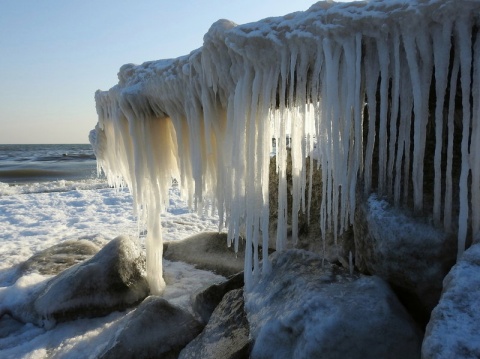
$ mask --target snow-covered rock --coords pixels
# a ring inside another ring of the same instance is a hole
[[[173,241],[164,243],[164,248],[163,255],[165,259],[172,261],[181,261],[191,264],[200,269],[208,270],[224,276],[231,276],[243,270],[245,253],[244,246],[240,245],[236,254],[233,246],[227,246],[227,233],[204,232],[179,241]]]
[[[90,258],[101,249],[96,244],[89,240],[83,239],[78,240],[67,240],[53,246],[35,254],[26,261],[19,265],[20,276],[26,273],[34,271],[44,275],[55,275],[68,268],[85,260]]]
[[[164,299],[156,296],[150,296],[142,302],[132,314],[124,318],[125,325],[121,331],[111,341],[104,352],[99,358],[104,359],[115,359],[119,358],[128,359],[159,358],[171,359],[177,358],[180,351],[183,348],[200,333],[203,327],[191,314],[179,307],[173,305]]]
[[[117,310],[121,310],[130,307],[144,299],[149,293],[149,288],[145,276],[145,257],[140,251],[133,239],[124,236],[120,236],[112,240],[95,255],[89,259],[68,268],[52,278],[37,273],[38,267],[32,259],[30,263],[35,270],[22,276],[11,286],[0,288],[0,317],[7,314],[16,319],[25,323],[32,323],[39,326],[51,327],[58,321],[66,321],[78,318],[102,316]],[[51,264],[47,264],[45,268],[49,268]]]
[[[212,285],[198,293],[194,296],[192,304],[193,309],[205,324],[209,321],[210,317],[215,309],[222,300],[223,297],[231,290],[242,288],[244,284],[244,276],[243,272],[241,272],[231,277],[226,281]]]
[[[390,205],[387,201],[380,199],[374,193],[365,202],[358,205],[355,217],[355,265],[360,271],[378,275],[391,284],[411,294],[410,302],[418,301],[419,315],[427,316],[438,302],[441,292],[443,279],[455,262],[456,252],[456,239],[426,222]]]
[[[480,358],[480,244],[475,244],[467,250],[445,278],[443,291],[439,303],[432,312],[431,319],[427,327],[424,341],[422,347],[422,359],[467,359]]]
[[[145,276],[145,259],[134,240],[125,236],[119,236],[111,241],[93,257],[62,272],[47,283],[34,302],[34,307],[37,313],[45,320],[63,321],[81,317],[91,317],[104,315],[113,311],[124,309],[141,301],[149,294],[149,288]]]
[[[322,258],[312,253],[300,250],[290,250],[274,254],[272,261],[272,270],[268,275],[264,275],[246,296],[245,308],[250,326],[250,335],[254,342],[251,358],[363,358],[419,358],[422,335],[415,324],[389,287],[382,279],[376,276],[369,277],[356,274],[350,275],[346,269],[326,263],[322,266]]]
[[[248,323],[244,309],[243,289],[236,289],[227,293],[214,311],[208,323],[201,334],[183,349],[179,357],[181,359],[215,359],[220,358],[224,359],[247,358],[250,350],[249,331]]]

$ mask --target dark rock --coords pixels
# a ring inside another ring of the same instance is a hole
[[[227,246],[227,233],[205,232],[185,239],[180,241],[173,241],[164,243],[164,259],[172,261],[180,261],[191,264],[200,269],[212,271],[226,277],[233,275],[243,270],[244,262],[244,245],[239,245],[238,253],[235,253],[233,245],[230,247]]]
[[[185,347],[180,354],[179,358],[184,359],[233,359],[248,358],[250,350],[249,331],[248,323],[244,309],[243,289],[237,289],[227,293],[213,313],[207,325],[201,334]]]
[[[174,306],[164,299],[159,297],[151,296],[142,302],[132,314],[124,318],[125,326],[120,332],[107,346],[108,349],[98,358],[103,359],[140,359],[153,358],[172,359],[177,358],[180,351],[201,332],[203,326],[189,313],[178,307]]]
[[[34,305],[35,309],[40,316],[47,321],[64,321],[84,317],[92,317],[105,315],[115,310],[121,310],[131,306],[143,300],[149,293],[149,288],[145,276],[145,257],[140,252],[135,242],[129,237],[120,236],[111,241],[91,259],[67,269],[48,282],[36,299]]]
[[[422,347],[422,359],[465,359],[480,358],[480,244],[475,244],[467,250],[445,278],[443,291],[439,303],[432,312],[430,321],[427,326],[424,341]]]
[[[419,358],[422,334],[390,288],[382,279],[376,276],[350,275],[345,268],[323,262],[321,257],[313,253],[300,250],[288,250],[273,255],[271,272],[263,276],[246,295],[245,309],[250,326],[250,336],[254,341],[251,358],[341,358],[358,359],[371,358],[410,359]]]
[[[415,217],[400,209],[392,207],[384,200],[378,199],[375,195],[371,195],[366,202],[358,204],[355,216],[355,265],[361,272],[378,275],[396,288],[405,300],[406,305],[416,311],[420,322],[428,320],[428,315],[438,302],[441,292],[443,279],[455,262],[456,254],[456,240],[450,235],[436,228],[425,221]]]
[[[5,315],[1,318],[0,323],[0,339],[5,338],[15,333],[16,332],[18,332],[23,328],[25,324],[21,322],[16,320],[8,315]]]
[[[244,273],[241,272],[231,277],[226,281],[221,283],[215,284],[209,287],[195,295],[192,305],[194,310],[205,324],[209,321],[211,315],[226,293],[232,290],[241,288],[244,284]]]

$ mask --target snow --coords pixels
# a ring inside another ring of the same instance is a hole
[[[130,235],[144,242],[144,229],[139,227],[137,219],[132,213],[132,196],[126,188],[114,189],[97,180],[80,182],[61,181],[48,184],[33,184],[18,186],[0,185],[0,276],[0,301],[2,307],[17,308],[16,312],[27,305],[32,293],[51,277],[33,273],[22,276],[14,283],[10,283],[15,266],[37,252],[63,241],[84,238],[102,246],[120,234]],[[7,313],[0,319],[0,358],[42,358],[46,357],[69,358],[88,358],[100,353],[113,335],[120,329],[120,320],[125,316],[126,312],[115,312],[105,317],[77,320],[59,324],[49,330],[30,324],[24,324],[11,319]],[[164,239],[177,240],[202,232],[218,230],[218,217],[209,212],[199,213],[190,211],[187,204],[181,200],[178,188],[169,188],[169,201],[161,218]],[[163,261],[164,277],[168,284],[162,296],[174,304],[190,310],[190,296],[197,291],[225,279],[210,272],[199,270],[186,263]]]
[[[473,44],[480,3],[466,0],[424,1],[378,0],[352,3],[319,2],[306,11],[238,26],[227,20],[218,20],[205,35],[204,46],[183,57],[124,66],[120,69],[118,84],[107,91],[95,93],[99,122],[91,138],[101,165],[113,185],[127,184],[133,193],[135,208],[149,227],[149,274],[161,270],[161,230],[157,212],[163,212],[171,176],[177,178],[187,201],[200,209],[207,198],[215,203],[220,217],[220,227],[227,224],[230,239],[236,242],[243,233],[254,248],[246,257],[246,278],[247,288],[269,265],[265,257],[261,269],[257,246],[267,242],[265,229],[268,225],[268,165],[272,137],[276,139],[279,182],[277,249],[283,248],[287,235],[287,219],[291,218],[293,239],[296,239],[298,211],[307,211],[305,158],[314,148],[313,137],[319,141],[316,150],[324,181],[320,214],[322,233],[332,232],[337,238],[352,222],[355,209],[355,190],[358,178],[363,179],[366,194],[373,190],[393,197],[396,205],[406,204],[412,196],[416,212],[429,211],[438,225],[443,221],[446,231],[458,231],[459,257],[464,250],[470,223],[475,234],[480,230],[480,220],[470,218],[480,212],[479,185],[468,181],[470,174],[478,178],[479,129],[471,114],[480,108],[478,96],[471,96],[472,91],[478,91],[478,40]],[[459,196],[459,203],[452,203],[452,157],[453,125],[442,115],[447,104],[449,113],[463,112]],[[436,132],[433,205],[425,202],[424,175],[427,128],[431,122]],[[287,136],[291,138],[293,189],[292,213],[287,213],[286,192]],[[458,108],[450,95],[448,105],[443,95],[448,85],[451,94],[461,90],[463,102]],[[429,97],[431,82],[435,82],[436,100]],[[150,283],[154,290],[161,292],[164,283]],[[452,210],[459,207],[458,221],[452,219]],[[433,120],[429,123],[430,101],[436,102],[431,114]],[[445,168],[441,155],[445,145],[447,151]],[[364,105],[369,110],[370,118],[364,118]]]

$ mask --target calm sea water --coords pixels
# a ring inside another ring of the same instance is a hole
[[[38,183],[63,180],[70,180],[70,181],[91,179],[97,177],[96,159],[91,146],[88,144],[69,144],[67,145],[0,145],[0,182],[11,184]]]

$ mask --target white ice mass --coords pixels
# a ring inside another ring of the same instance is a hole
[[[164,210],[172,178],[178,179],[183,194],[194,207],[201,208],[206,200],[214,201],[220,216],[220,225],[226,224],[233,244],[244,234],[251,249],[245,257],[245,276],[247,288],[270,266],[267,258],[258,258],[259,244],[268,245],[269,194],[268,181],[272,137],[276,140],[277,169],[279,178],[277,249],[283,248],[287,237],[287,219],[291,220],[294,239],[296,235],[298,212],[308,210],[311,197],[321,195],[321,212],[310,214],[320,220],[323,233],[341,234],[353,221],[357,185],[366,193],[373,191],[390,197],[395,204],[411,206],[416,211],[431,214],[435,223],[447,231],[458,233],[459,255],[464,251],[467,238],[480,233],[480,47],[479,24],[480,2],[468,0],[374,0],[353,3],[318,2],[305,11],[238,26],[231,21],[219,20],[206,33],[202,47],[181,58],[123,65],[118,75],[119,83],[107,91],[95,93],[99,123],[90,136],[99,162],[112,185],[127,185],[133,194],[135,211],[147,225],[147,268],[152,292],[161,292],[164,285],[161,273],[162,233],[159,214]],[[317,158],[323,181],[322,194],[312,193],[306,186],[306,162],[312,152]],[[291,140],[293,191],[292,211],[287,213],[287,135]],[[434,158],[425,158],[427,146],[434,148]]]

